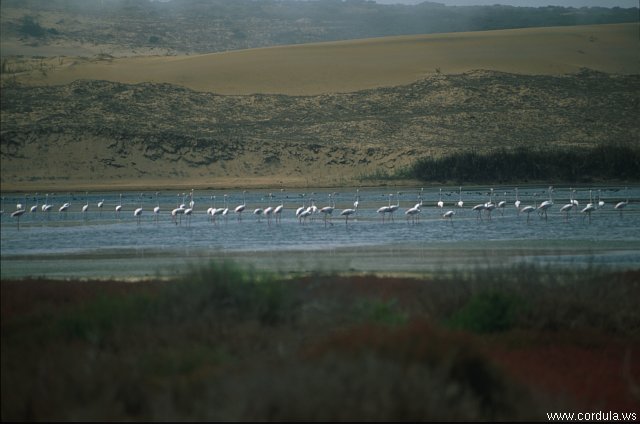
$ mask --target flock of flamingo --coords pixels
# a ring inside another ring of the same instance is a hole
[[[302,206],[295,208],[295,216],[301,225],[321,214],[325,225],[332,225],[331,219],[336,208],[335,199],[338,193],[329,193],[327,206],[317,207],[313,198],[307,200],[306,195],[302,194]],[[567,221],[570,211],[580,211],[591,223],[591,213],[605,206],[605,202],[601,199],[599,189],[597,201],[593,197],[593,190],[589,190],[589,202],[581,208],[574,189],[570,188],[568,192],[568,202],[560,207],[559,211]],[[228,195],[223,195],[223,207],[216,207],[216,196],[210,195],[211,205],[205,213],[214,224],[219,219],[227,220],[230,215],[236,215],[238,221],[242,221],[242,214],[247,210],[246,191],[242,191],[242,203],[232,208],[228,206]],[[544,219],[548,219],[548,211],[555,206],[553,199],[554,187],[549,187],[546,199],[537,204],[537,193],[534,193],[533,204],[524,205],[519,197],[518,188],[515,188],[515,200],[513,204],[519,214],[527,214],[527,223],[529,222],[531,213],[536,212]],[[195,211],[194,190],[188,194],[182,193],[182,199],[179,193],[176,207],[170,210],[171,223],[182,225],[183,216],[189,226]],[[504,199],[496,202],[493,187],[488,194],[488,201],[474,205],[471,210],[477,212],[476,219],[483,220],[483,213],[489,220],[493,211],[497,209],[504,215],[504,211],[507,206],[507,192],[504,193]],[[19,228],[21,217],[27,213],[43,212],[49,214],[54,208],[47,193],[44,204],[40,205],[37,193],[35,206],[27,207],[25,195],[23,203],[16,203],[16,210],[11,213],[11,217],[15,219]],[[273,194],[269,192],[267,208],[256,207],[252,212],[259,220],[264,216],[270,224],[272,219],[279,223],[285,210],[284,199],[277,206],[272,206]],[[383,222],[394,220],[394,216],[400,209],[400,200],[401,192],[387,194],[388,201],[376,210]],[[453,203],[453,209],[445,208],[445,203],[442,199],[442,189],[439,190],[439,199],[434,206],[440,210],[440,215],[451,222],[457,211],[464,211],[463,191],[459,187],[459,201]],[[424,188],[417,193],[417,202],[403,211],[408,223],[416,223],[425,207],[424,200]],[[359,189],[356,190],[353,206],[340,210],[339,216],[346,218],[344,223],[348,226],[349,218],[357,214],[361,199]],[[143,204],[143,194],[139,199],[139,207],[135,208],[132,215],[139,225],[144,211]],[[159,222],[161,209],[157,191],[155,197],[155,206],[151,209],[155,223]],[[619,201],[612,207],[621,213],[629,204],[627,188],[625,188],[626,200]],[[114,206],[115,217],[120,218],[123,212],[122,193],[118,204]],[[85,220],[90,208],[88,191],[85,204],[80,208]],[[57,208],[60,214],[66,214],[72,206],[68,201]],[[102,199],[95,204],[101,215],[106,202]],[[4,215],[4,196],[0,213]],[[395,194],[396,202],[391,202]]]

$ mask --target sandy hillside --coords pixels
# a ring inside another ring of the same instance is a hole
[[[582,68],[617,74],[640,74],[639,24],[614,24],[609,25],[540,28],[378,38],[361,40],[242,50],[222,53],[190,56],[164,56],[125,58],[118,59],[107,56],[84,58],[59,57],[41,60],[33,71],[16,74],[19,81],[38,85],[65,84],[81,79],[104,80],[127,83],[151,82],[177,84],[194,90],[228,94],[272,93],[295,95],[311,95],[325,93],[345,92],[407,84],[436,73],[457,74],[479,69],[531,75],[557,75],[577,72]]]

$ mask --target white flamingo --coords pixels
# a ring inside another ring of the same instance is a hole
[[[601,201],[601,189],[598,189],[598,208],[601,208],[605,206],[605,203],[602,199]]]
[[[569,213],[575,206],[573,202],[573,191],[571,187],[569,190],[569,203],[566,204],[561,207],[560,210],[561,213],[564,213],[565,217],[565,221],[568,220],[569,214]]]
[[[89,204],[88,196],[88,192],[85,193],[86,201],[86,202],[82,207],[83,218],[86,219],[86,213],[88,212]]]
[[[238,213],[238,221],[242,220],[241,219],[242,212],[246,209],[246,200],[245,195],[246,197],[246,191],[243,191],[243,203],[235,207],[234,211],[237,215]]]
[[[492,212],[496,207],[495,203],[493,203],[493,198],[494,188],[490,188],[489,202],[485,203],[485,208],[484,208],[487,212],[489,218],[491,221],[492,216],[491,214]]]
[[[534,193],[534,204],[533,206],[529,205],[522,208],[521,211],[523,213],[527,213],[527,223],[529,223],[530,215],[530,213],[536,210],[537,208],[537,203],[536,199],[537,195],[538,194]]]
[[[177,195],[178,198],[176,206],[171,212],[172,220],[173,221],[175,225],[181,224],[181,220],[182,216],[184,213],[185,209],[184,204],[179,204],[179,202],[180,194]]]
[[[589,222],[590,224],[591,222],[591,213],[596,210],[596,206],[593,203],[592,194],[592,190],[589,190],[590,198],[590,200],[588,204],[581,211],[581,213],[585,214],[585,218],[588,214]]]
[[[99,217],[101,217],[102,210],[104,203],[104,199],[101,199],[98,203],[97,201],[97,205],[99,212]]]
[[[622,219],[622,214],[623,210],[627,207],[629,203],[628,194],[628,187],[625,187],[625,191],[626,199],[625,201],[618,202],[614,207],[614,209],[618,210],[620,212],[620,216]]]
[[[385,205],[379,208],[378,208],[376,212],[382,216],[382,223],[384,223],[385,219],[385,214],[390,213],[391,209],[391,198],[392,194],[388,194],[388,205]]]
[[[391,220],[393,221],[394,219],[394,215],[397,210],[399,210],[400,206],[400,196],[401,192],[397,192],[397,203],[395,204],[390,204],[389,209],[389,215]],[[390,194],[390,196],[393,196],[393,194]]]
[[[459,199],[457,203],[457,207],[461,209],[463,208],[464,204],[464,203],[462,199],[462,188],[460,185],[459,190]]]
[[[140,197],[140,206],[134,210],[134,214],[133,214],[137,219],[137,225],[140,225],[141,218],[143,210],[142,205],[143,199],[142,201],[143,195],[141,192]]]
[[[119,197],[119,203],[120,204],[116,205],[115,210],[116,218],[118,218],[120,217],[120,213],[122,209],[122,194],[120,194]]]
[[[33,213],[37,212],[39,205],[39,200],[38,193],[35,193],[36,199],[36,204],[32,206],[31,205],[30,212]]]
[[[442,217],[445,219],[449,219],[449,220],[452,226],[453,224],[452,219],[455,214],[456,213],[452,210],[449,210],[443,214]]]
[[[516,199],[514,203],[514,205],[518,211],[518,213],[522,212],[520,210],[521,201],[519,200],[519,196],[518,189],[516,186],[515,191],[515,195]]]
[[[344,216],[345,218],[345,225],[348,225],[348,221],[349,217],[356,214],[359,204],[359,189],[357,189],[356,194],[356,199],[354,202],[354,208],[348,208],[341,211],[340,216]]]
[[[15,211],[11,214],[11,217],[16,219],[17,221],[17,228],[19,231],[20,227],[20,217],[26,212],[26,208],[22,208]],[[18,204],[19,206],[23,206],[22,204]]]
[[[506,206],[507,202],[506,197],[507,199],[507,194],[508,193],[504,192],[504,199],[498,203],[497,207],[499,208],[502,216],[504,216],[504,210]]]
[[[160,210],[159,200],[158,195],[159,197],[159,192],[157,192],[155,193],[156,197],[156,205],[153,209],[154,217],[155,222],[157,223],[159,222],[159,218]]]
[[[437,203],[437,207],[441,208],[441,210],[444,206],[444,202],[442,200],[442,190],[440,187],[439,192],[439,201]]]
[[[282,200],[280,204],[277,206],[275,208],[273,212],[276,222],[277,223],[281,222],[281,218],[284,207],[284,201]],[[281,189],[281,194],[282,196],[283,189]]]
[[[549,199],[544,201],[539,205],[538,210],[541,215],[544,215],[545,220],[547,220],[547,212],[554,204],[552,198],[553,187],[550,186],[548,190],[549,195]]]
[[[70,203],[69,202],[65,202],[59,209],[60,214],[61,213],[64,212],[66,217],[66,214],[68,211],[70,207]]]
[[[411,221],[414,225],[417,221],[418,217],[421,212],[420,206],[421,205],[417,204],[412,207],[406,210],[405,213],[407,220],[411,219]]]
[[[330,201],[330,205],[321,208],[320,211],[324,216],[325,227],[326,227],[328,218],[332,216],[332,214],[335,209],[335,200],[332,194],[330,192],[328,196]],[[330,221],[329,224],[333,225]]]
[[[274,209],[271,205],[271,201],[273,196],[272,193],[269,193],[268,197],[269,197],[268,203],[268,207],[264,209],[263,213],[267,218],[268,223],[270,224],[272,215],[274,210]]]

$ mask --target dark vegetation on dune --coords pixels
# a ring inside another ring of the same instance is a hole
[[[50,169],[66,169],[66,177],[73,177],[75,169],[91,169],[98,175],[114,175],[133,170],[129,157],[136,156],[154,166],[156,177],[173,177],[174,170],[189,172],[205,166],[224,170],[226,165],[248,154],[263,159],[252,171],[268,175],[284,160],[297,163],[299,173],[307,167],[349,167],[372,178],[393,176],[415,159],[454,154],[453,159],[424,160],[415,167],[411,176],[424,179],[489,179],[480,154],[495,151],[493,161],[511,153],[499,153],[504,149],[526,156],[514,174],[531,181],[539,175],[545,180],[564,176],[565,168],[576,173],[575,178],[587,178],[604,164],[609,170],[606,176],[624,177],[610,171],[619,165],[607,157],[610,153],[617,157],[621,145],[635,147],[640,133],[637,116],[640,76],[615,76],[587,70],[572,76],[529,76],[480,71],[457,75],[434,75],[408,85],[347,93],[310,96],[263,95],[225,96],[194,91],[167,84],[124,84],[102,81],[78,81],[64,86],[34,87],[7,84],[2,90],[0,142],[4,181],[51,179]],[[45,167],[28,164],[32,151],[45,152],[49,149],[68,152],[56,159],[44,154]],[[565,155],[568,162],[548,175],[539,167],[555,153],[560,162]],[[583,152],[596,145],[611,146],[591,152],[595,166],[582,172]],[[627,160],[620,171],[632,176],[638,168]],[[494,177],[507,179],[506,168]],[[542,156],[541,162],[526,162]],[[368,176],[374,166],[378,174]],[[598,161],[597,154],[604,154],[603,161]]]
[[[463,152],[437,157],[422,158],[407,170],[398,174],[398,177],[409,177],[426,181],[483,182],[517,182],[552,181],[574,183],[581,183],[606,180],[611,181],[638,181],[640,177],[640,147],[629,145],[618,145],[614,144],[580,148],[530,148],[522,147],[511,150],[502,148],[488,153]]]
[[[179,281],[137,283],[23,280],[2,282],[2,420],[156,420],[312,420],[545,419],[548,410],[581,410],[596,403],[605,408],[630,409],[638,400],[634,393],[640,374],[635,356],[639,347],[640,321],[636,299],[640,298],[639,271],[612,273],[590,269],[583,271],[555,271],[527,266],[488,270],[421,279],[323,275],[285,277],[243,270],[234,265],[220,264],[194,270]],[[592,384],[583,384],[584,373],[590,373]]]

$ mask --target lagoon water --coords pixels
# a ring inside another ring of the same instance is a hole
[[[358,211],[346,224],[339,211],[352,207],[357,189],[256,190],[194,191],[194,215],[173,221],[170,211],[181,202],[189,203],[190,194],[173,191],[153,192],[57,193],[48,197],[52,212],[41,212],[44,195],[38,195],[38,212],[26,212],[19,220],[10,216],[17,203],[36,205],[35,195],[3,194],[3,213],[1,217],[1,278],[40,276],[56,278],[142,278],[180,274],[199,264],[212,260],[231,260],[258,268],[285,272],[330,271],[406,273],[421,274],[464,269],[478,269],[532,262],[555,267],[609,267],[619,269],[640,268],[640,187],[634,186],[625,191],[623,187],[600,187],[600,197],[606,204],[591,214],[591,219],[580,211],[589,201],[589,188],[577,188],[575,195],[580,205],[566,216],[559,209],[570,200],[568,187],[556,187],[553,192],[554,204],[545,220],[536,213],[519,214],[514,205],[515,193],[512,187],[494,189],[494,204],[506,199],[507,207],[478,215],[471,207],[489,201],[489,189],[482,187],[462,187],[463,209],[454,205],[459,199],[458,187],[442,188],[443,209],[435,206],[440,198],[439,186],[422,191],[423,207],[417,223],[406,219],[404,211],[417,203],[420,190],[415,188],[360,188]],[[330,204],[329,193],[334,193],[336,209],[331,220],[326,223],[319,212],[301,223],[295,216],[295,209],[312,201],[320,208]],[[547,187],[519,188],[519,197],[523,206],[538,204],[548,198]],[[254,216],[253,209],[281,204],[285,206],[281,221]],[[227,218],[220,216],[213,224],[205,211],[214,204],[213,194],[217,207],[223,207],[225,194],[230,211]],[[401,201],[392,221],[387,214],[384,224],[377,208],[389,204],[389,193],[392,204]],[[232,209],[244,201],[247,207],[240,221]],[[613,206],[628,197],[629,202],[622,215]],[[457,212],[452,220],[443,219],[441,215],[449,209]],[[133,216],[133,211],[142,205],[143,211],[140,222]],[[68,212],[57,212],[65,201],[71,203]],[[122,211],[116,216],[115,208],[120,202],[120,193],[122,197]],[[157,219],[152,210],[158,203],[161,209]],[[80,211],[87,202],[90,210],[85,214]],[[593,189],[592,194],[597,204],[598,189]],[[99,209],[96,204],[104,198],[104,206]]]

